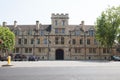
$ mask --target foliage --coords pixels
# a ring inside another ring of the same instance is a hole
[[[118,29],[120,25],[120,6],[118,7],[111,7],[110,9],[110,7],[105,11],[102,12],[101,16],[97,18],[95,26],[96,32],[96,39],[99,41],[100,45],[106,47],[111,48],[113,45],[115,41],[118,34]]]
[[[15,42],[15,36],[13,32],[12,33],[8,27],[0,27],[0,38],[1,44],[0,45],[0,49],[7,50],[12,50],[14,48]]]
[[[120,44],[120,26],[118,30],[117,42]]]

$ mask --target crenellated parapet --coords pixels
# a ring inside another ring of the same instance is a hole
[[[66,13],[67,14],[60,13],[62,14],[56,13],[57,14],[53,13],[52,12],[51,19],[59,19],[57,18],[61,19],[61,18],[65,19],[69,19],[69,15]]]

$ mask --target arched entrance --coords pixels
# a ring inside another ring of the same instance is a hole
[[[61,49],[57,49],[55,55],[56,60],[64,60],[64,51]]]

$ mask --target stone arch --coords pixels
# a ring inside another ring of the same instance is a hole
[[[56,49],[55,54],[55,59],[58,60],[64,60],[64,50],[62,49]]]

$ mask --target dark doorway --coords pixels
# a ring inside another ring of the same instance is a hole
[[[64,51],[61,49],[57,49],[56,51],[56,55],[54,56],[56,56],[56,60],[64,60]]]

